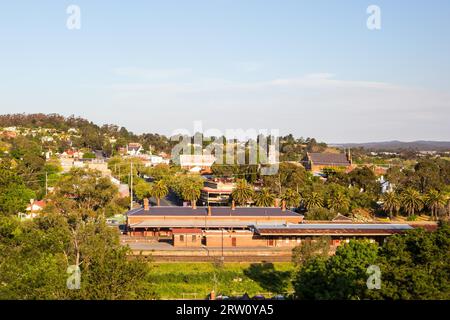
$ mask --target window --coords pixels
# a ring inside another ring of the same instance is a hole
[[[196,235],[192,235],[192,242],[195,242],[196,240]]]
[[[184,235],[180,235],[180,241],[183,242],[184,242]]]

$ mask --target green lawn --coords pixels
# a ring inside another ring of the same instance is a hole
[[[291,263],[226,263],[222,266],[218,266],[211,263],[190,263],[183,262],[179,263],[151,263],[152,270],[149,281],[153,283],[156,292],[160,299],[182,299],[180,298],[204,299],[214,288],[217,295],[222,294],[230,296],[239,295],[247,293],[251,296],[258,294],[281,293],[292,292],[291,279],[294,267]]]

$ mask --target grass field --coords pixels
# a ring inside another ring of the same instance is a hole
[[[154,284],[155,291],[160,299],[181,299],[185,298],[194,299],[204,299],[213,289],[219,295],[237,296],[246,293],[252,296],[256,294],[263,294],[265,295],[281,293],[292,292],[291,279],[294,270],[294,266],[289,262],[271,263],[226,263],[222,265],[210,263],[152,263],[152,272],[149,280]]]

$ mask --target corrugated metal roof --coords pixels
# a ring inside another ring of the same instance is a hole
[[[313,162],[314,165],[346,165],[344,166],[350,165],[350,161],[347,158],[346,154],[340,153],[309,153],[308,156],[309,156],[309,160]]]
[[[406,224],[391,224],[387,223],[383,224],[377,223],[369,223],[365,224],[359,223],[346,223],[342,224],[338,223],[323,223],[319,224],[309,223],[307,224],[270,224],[261,224],[257,226],[258,228],[273,229],[328,229],[362,229],[366,230],[370,229],[391,230],[406,230],[413,229],[410,225]]]
[[[280,216],[299,217],[303,217],[302,215],[287,209],[283,212],[281,208],[271,207],[236,207],[234,211],[229,207],[211,207],[211,216]],[[134,209],[125,213],[129,216],[204,216],[208,214],[208,207],[197,207],[195,210],[191,207],[163,206],[156,207],[152,207],[147,211],[142,208]]]
[[[255,221],[244,221],[238,220],[216,221],[208,219],[209,220],[175,220],[155,220],[145,220],[138,223],[130,224],[131,228],[180,228],[192,228],[190,227],[199,228],[231,228],[233,227],[238,228],[247,228],[251,226],[257,226],[259,222]],[[274,220],[274,223],[282,224],[286,221],[278,221]]]
[[[275,234],[312,236],[317,235],[364,235],[387,235],[404,232],[413,228],[410,225],[402,224],[341,224],[299,224],[277,225],[258,225],[252,226],[256,233],[260,235],[275,235]]]

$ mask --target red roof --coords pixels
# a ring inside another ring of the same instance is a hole
[[[193,228],[178,228],[176,229],[172,229],[172,233],[175,234],[198,234],[202,233],[202,231],[201,229]]]

